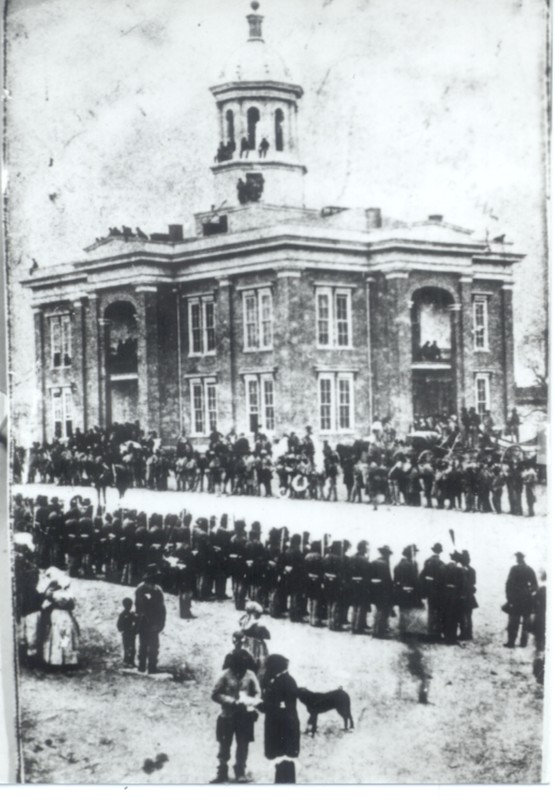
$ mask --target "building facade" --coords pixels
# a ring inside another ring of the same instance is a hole
[[[216,105],[218,130],[213,164],[215,202],[210,210],[195,215],[195,236],[185,239],[181,225],[170,225],[167,235],[115,229],[85,249],[83,261],[47,269],[23,282],[33,295],[37,379],[42,400],[40,427],[44,440],[70,435],[73,430],[137,419],[143,429],[156,431],[165,442],[172,443],[183,430],[201,445],[214,425],[221,431],[284,433],[311,425],[315,434],[332,442],[368,436],[373,418],[389,417],[398,431],[407,431],[415,417],[456,413],[465,405],[502,423],[514,402],[512,265],[522,259],[502,242],[478,241],[470,231],[444,222],[439,214],[412,225],[387,218],[379,209],[305,208],[303,195],[306,169],[301,160],[297,121],[301,112],[302,88],[293,82],[280,57],[264,42],[257,2],[248,18],[249,37],[211,89]]]

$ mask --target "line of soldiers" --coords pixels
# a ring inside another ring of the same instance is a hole
[[[377,638],[389,638],[389,622],[399,608],[399,633],[403,638],[417,631],[419,612],[428,603],[428,634],[433,640],[454,643],[459,639],[472,639],[472,611],[476,606],[476,574],[467,551],[452,553],[448,564],[441,560],[442,545],[437,543],[420,571],[415,559],[418,551],[415,545],[406,546],[392,572],[390,562],[392,551],[386,544],[378,549],[379,557],[370,561],[368,541],[359,542],[353,555],[349,555],[351,543],[325,535],[321,541],[310,541],[310,533],[290,535],[287,528],[271,528],[264,543],[260,523],[254,521],[248,530],[244,520],[230,520],[229,516],[193,519],[191,513],[151,515],[131,509],[119,509],[110,514],[96,513],[90,501],[79,496],[72,498],[66,511],[56,497],[38,496],[34,504],[18,495],[14,498],[15,531],[28,531],[32,536],[37,566],[42,568],[52,565],[69,570],[70,576],[101,578],[131,586],[139,583],[148,565],[156,564],[163,590],[179,595],[181,617],[192,617],[192,601],[226,600],[229,578],[236,609],[243,610],[248,599],[255,600],[273,617],[287,615],[292,622],[308,621],[311,626],[327,625],[333,632],[350,628],[354,634],[363,634],[369,629],[368,616],[374,608],[372,633]]]

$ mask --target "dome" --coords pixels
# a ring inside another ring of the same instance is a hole
[[[250,39],[236,51],[226,64],[220,75],[220,79],[225,82],[250,81],[271,81],[291,83],[291,76],[281,56],[261,39]]]

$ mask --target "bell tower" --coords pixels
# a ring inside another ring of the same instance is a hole
[[[232,57],[220,76],[220,82],[210,88],[217,104],[219,132],[214,161],[211,167],[215,180],[215,199],[218,206],[225,201],[228,207],[253,203],[298,207],[304,206],[304,176],[307,168],[300,162],[297,122],[298,103],[303,93],[302,88],[291,81],[289,73],[281,57],[265,43],[262,28],[263,16],[258,13],[259,3],[255,0],[251,5],[252,12],[247,15],[249,34],[247,41]]]

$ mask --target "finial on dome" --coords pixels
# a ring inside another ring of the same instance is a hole
[[[262,40],[262,24],[263,16],[256,13],[247,14],[247,18],[249,25],[249,40]],[[256,12],[260,5],[257,0],[253,0],[250,5],[254,12]]]

